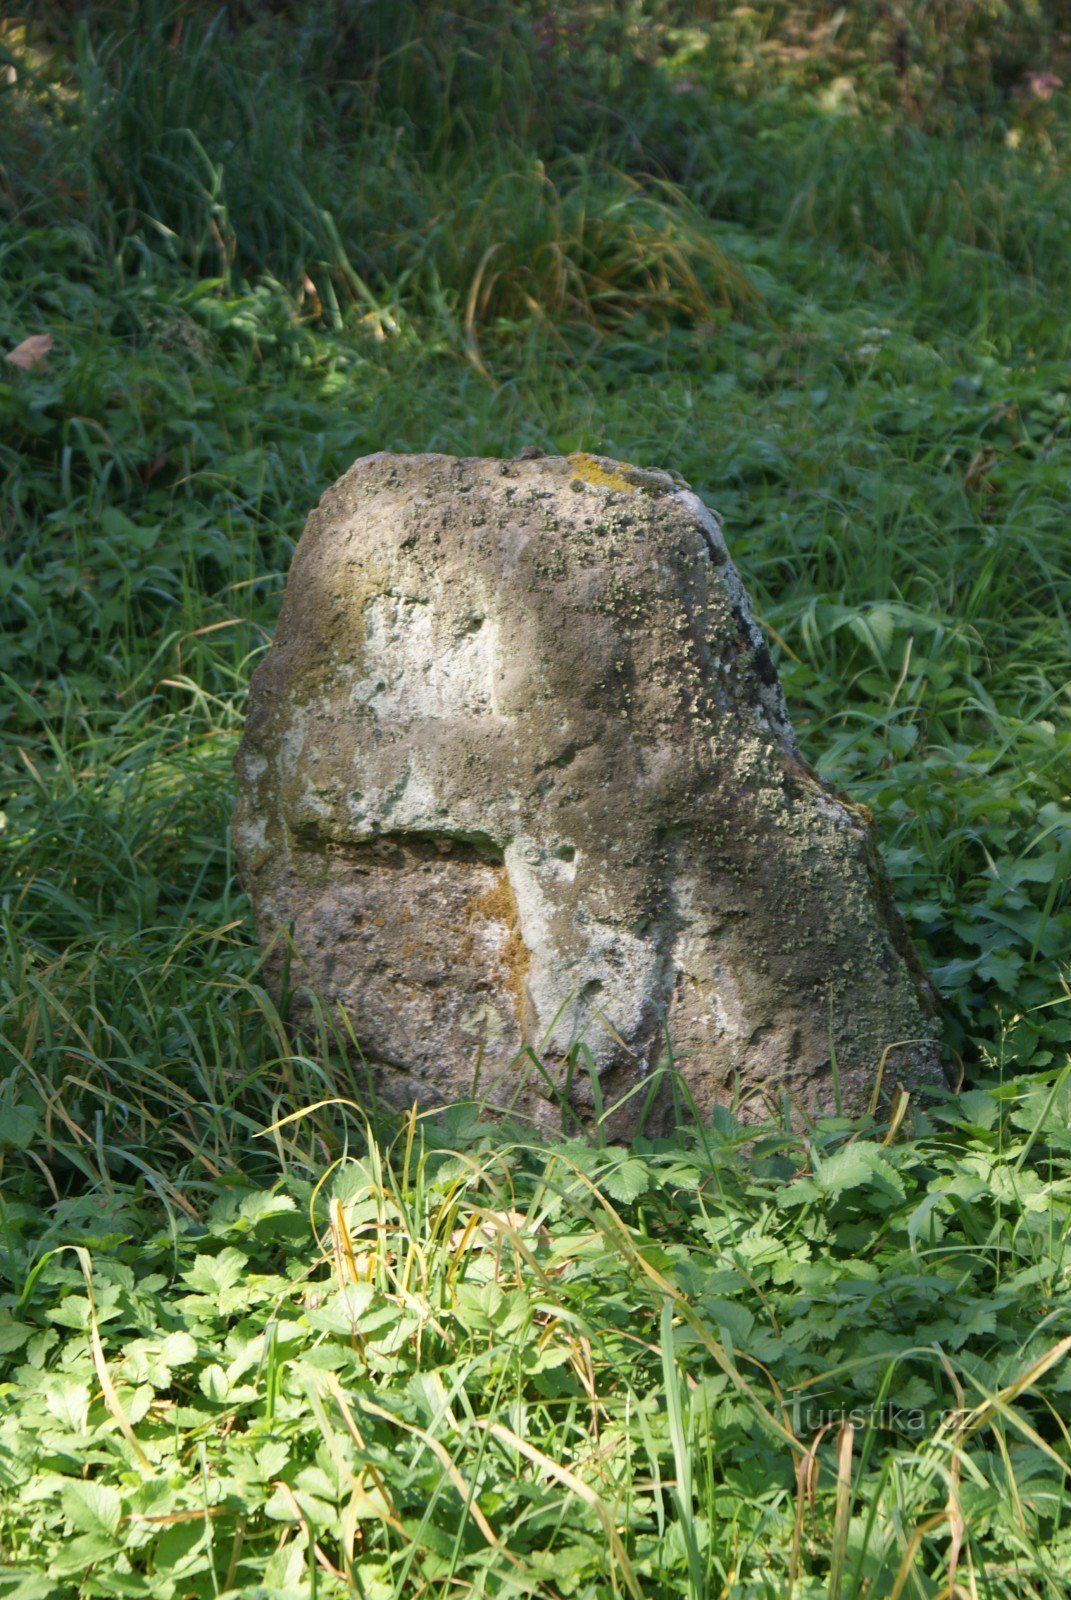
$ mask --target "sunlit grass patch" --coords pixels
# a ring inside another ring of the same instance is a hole
[[[625,1151],[572,1140],[549,1148],[480,1124],[476,1107],[378,1132],[336,1106],[330,1161],[305,1140],[302,1113],[259,1130],[280,1167],[258,1187],[231,1174],[199,1218],[160,1199],[134,1208],[126,1192],[61,1206],[43,1235],[25,1206],[6,1207],[0,1340],[12,1421],[0,1425],[7,1481],[28,1487],[3,1512],[7,1592],[95,1593],[105,1582],[135,1593],[251,1592],[254,1585],[395,1597],[444,1584],[483,1594],[786,1594],[939,1593],[954,1577],[996,1596],[1059,1595],[1068,1471],[1058,1417],[1065,1378],[1066,1208],[1058,1175],[1067,1167],[1066,1084],[1008,1085],[896,1137],[831,1122],[799,1136],[717,1120],[714,1130]]]

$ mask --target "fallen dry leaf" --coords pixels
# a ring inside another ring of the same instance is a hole
[[[29,371],[46,357],[53,344],[53,337],[51,332],[27,337],[5,355],[5,361],[25,371]]]
[[[998,460],[998,451],[991,446],[986,445],[979,449],[972,458],[964,478],[964,487],[968,493],[980,492],[987,495],[995,493],[996,486],[990,475],[990,470]]]
[[[477,1220],[480,1214],[474,1213],[470,1218],[467,1225],[454,1230],[449,1239],[449,1249],[456,1251],[471,1241],[473,1249],[484,1248],[507,1237],[512,1233],[534,1235],[540,1243],[544,1242],[545,1231],[531,1222],[524,1214],[514,1210],[503,1212],[493,1212],[484,1214],[482,1221]]]

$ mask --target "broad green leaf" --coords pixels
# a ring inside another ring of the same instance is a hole
[[[698,1308],[702,1319],[727,1332],[735,1344],[745,1346],[755,1326],[755,1316],[746,1306],[736,1302],[716,1299],[703,1299]]]
[[[289,1458],[289,1451],[286,1444],[279,1440],[268,1440],[259,1446],[255,1452],[254,1458],[258,1468],[266,1479],[276,1478],[282,1474]]]
[[[456,1313],[463,1326],[474,1329],[486,1329],[493,1325],[495,1318],[502,1308],[505,1299],[502,1289],[494,1280],[483,1283],[463,1283],[458,1287],[456,1297]]]
[[[25,1570],[18,1572],[0,1568],[0,1592],[5,1600],[54,1600],[56,1591],[54,1579],[46,1574]]]
[[[600,1179],[601,1186],[611,1198],[623,1203],[631,1202],[649,1190],[651,1186],[651,1174],[646,1162],[632,1158],[623,1161],[603,1173]]]
[[[945,1226],[938,1212],[938,1207],[950,1205],[948,1196],[940,1191],[930,1191],[914,1209],[909,1219],[907,1231],[909,1244],[912,1251],[916,1251],[920,1233],[924,1233],[926,1242],[941,1240],[945,1232]]]
[[[73,1294],[67,1296],[54,1308],[48,1312],[49,1319],[63,1327],[86,1332],[90,1328],[92,1310],[89,1299],[84,1295]]]
[[[110,1538],[117,1530],[122,1512],[122,1502],[118,1491],[111,1486],[91,1480],[71,1480],[64,1488],[62,1497],[64,1508],[73,1526],[81,1532]]]
[[[196,1359],[198,1351],[198,1344],[186,1331],[179,1329],[166,1336],[161,1347],[161,1357],[169,1367],[174,1368],[187,1365]]]
[[[571,1358],[572,1352],[568,1346],[557,1343],[550,1343],[537,1350],[533,1350],[525,1356],[525,1371],[532,1374],[556,1369],[567,1364]]]
[[[41,1132],[41,1122],[39,1114],[31,1107],[23,1105],[0,1105],[0,1147],[5,1145],[18,1149],[28,1149]]]
[[[22,1347],[36,1331],[32,1326],[0,1317],[0,1355],[4,1355]]]
[[[903,1182],[899,1174],[883,1154],[880,1147],[869,1141],[856,1140],[843,1146],[830,1157],[822,1160],[814,1175],[814,1181],[819,1191],[834,1196],[858,1187],[870,1187],[891,1198],[902,1199],[905,1193]]]
[[[46,1406],[50,1414],[73,1431],[80,1434],[85,1430],[90,1402],[90,1394],[88,1386],[80,1382],[60,1376],[47,1383],[44,1392]]]
[[[374,1286],[364,1281],[346,1285],[333,1293],[325,1303],[306,1312],[305,1319],[312,1328],[322,1332],[349,1335],[357,1328],[367,1329],[367,1312],[375,1296]]]
[[[222,1366],[217,1363],[212,1363],[202,1369],[198,1377],[198,1384],[204,1396],[216,1404],[222,1404],[227,1401],[230,1391],[230,1384],[226,1373]]]
[[[210,1571],[209,1552],[203,1519],[164,1527],[153,1546],[153,1565],[158,1572],[165,1574],[173,1581],[177,1578],[189,1580],[194,1573]]]
[[[113,1537],[101,1531],[78,1534],[77,1536],[59,1544],[50,1561],[50,1572],[58,1577],[80,1575],[97,1563],[105,1563],[115,1559],[117,1544]]]
[[[243,1197],[239,1209],[239,1214],[243,1220],[254,1226],[258,1226],[274,1218],[293,1213],[296,1209],[296,1204],[293,1198],[287,1194],[255,1191]]]
[[[130,1423],[135,1426],[149,1413],[156,1398],[156,1392],[152,1384],[142,1384],[131,1392],[123,1390],[120,1397],[123,1408]]]
[[[217,1295],[235,1286],[245,1273],[249,1259],[234,1247],[228,1246],[217,1255],[197,1255],[193,1264],[183,1275],[183,1281],[196,1292],[211,1295]]]
[[[976,976],[984,980],[992,981],[1009,994],[1014,994],[1016,982],[1024,964],[1024,957],[1014,952],[998,952],[994,951],[982,956],[976,967]]]
[[[302,1516],[311,1517],[314,1526],[321,1527],[328,1526],[334,1521],[337,1514],[333,1506],[293,1488],[289,1494],[281,1487],[277,1487],[264,1506],[264,1514],[272,1520],[288,1523],[297,1523]]]

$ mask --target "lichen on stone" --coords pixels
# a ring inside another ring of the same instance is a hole
[[[645,492],[649,494],[665,494],[674,488],[673,482],[666,474],[644,470],[629,463],[620,463],[584,452],[576,452],[566,458],[576,481],[589,487],[625,493]]]

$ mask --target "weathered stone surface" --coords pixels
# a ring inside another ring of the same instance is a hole
[[[275,642],[253,678],[233,835],[263,940],[293,926],[292,985],[308,984],[345,1014],[388,1102],[431,1105],[475,1094],[546,1122],[559,1120],[549,1089],[523,1045],[583,1109],[592,1107],[591,1074],[576,1043],[588,1046],[605,1106],[633,1093],[612,1119],[616,1133],[634,1125],[667,1039],[699,1109],[742,1095],[757,1116],[786,1092],[811,1111],[832,1106],[831,1040],[846,1107],[864,1103],[884,1048],[897,1043],[887,1078],[937,1081],[934,1008],[891,899],[867,814],[821,784],[800,756],[770,659],[714,516],[679,479],[588,456],[503,461],[381,454],[358,461],[312,512],[294,560]]]

